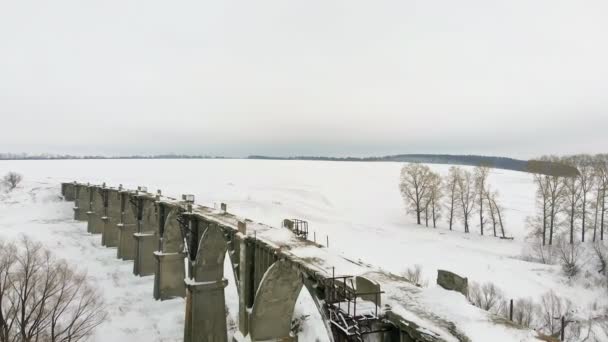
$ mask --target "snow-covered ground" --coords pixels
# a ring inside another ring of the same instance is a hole
[[[183,193],[195,193],[197,203],[210,206],[217,202],[226,202],[230,212],[276,226],[285,218],[299,218],[307,220],[312,234],[323,244],[328,236],[330,248],[352,259],[376,265],[388,271],[399,274],[415,264],[423,265],[423,275],[433,290],[437,269],[448,269],[479,283],[491,281],[505,292],[507,298],[540,297],[552,288],[560,296],[572,299],[579,311],[584,312],[590,304],[608,305],[605,293],[585,286],[582,281],[568,281],[560,273],[559,267],[528,262],[521,260],[526,217],[534,212],[534,186],[530,174],[493,169],[490,178],[490,185],[501,192],[501,202],[505,207],[507,234],[514,237],[513,241],[478,235],[473,227],[470,234],[464,234],[458,223],[454,231],[449,231],[443,221],[438,229],[416,226],[412,217],[407,215],[398,188],[401,163],[236,160],[73,160],[69,161],[0,161],[0,176],[11,170],[22,173],[25,179],[23,187],[8,195],[1,195],[0,210],[0,237],[8,238],[25,232],[42,241],[60,256],[69,258],[80,253],[86,253],[76,263],[88,272],[102,287],[111,309],[111,320],[99,330],[97,341],[125,341],[136,336],[138,340],[163,341],[181,340],[183,313],[183,300],[156,302],[152,299],[152,277],[139,278],[132,276],[132,263],[117,260],[113,249],[99,247],[99,236],[89,236],[81,223],[72,222],[71,204],[57,200],[59,183],[63,181],[121,184],[127,187],[146,185],[151,190],[162,189],[164,194],[175,197]],[[311,301],[303,294],[296,314],[304,314]],[[235,296],[229,296],[228,303],[231,312],[235,312]],[[304,341],[308,341],[321,332],[307,331]],[[446,173],[449,166],[433,165],[434,170]]]

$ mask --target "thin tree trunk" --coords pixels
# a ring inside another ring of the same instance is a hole
[[[591,241],[595,242],[596,241],[597,231],[598,215],[599,211],[600,195],[600,190],[598,189],[596,200],[595,214],[594,227],[593,236],[593,240]]]
[[[501,229],[501,233],[503,238],[506,237],[501,213],[500,209],[495,203],[495,209],[496,209],[499,220],[500,227]]]
[[[584,190],[583,194],[582,205],[582,228],[581,239],[583,243],[585,240],[585,232],[586,226],[585,228],[586,220],[586,206],[587,198],[586,200],[587,194]]]
[[[482,237],[484,234],[484,229],[483,210],[483,188],[486,187],[482,184],[480,193],[479,197],[480,203],[480,209],[479,213],[480,221],[480,230]]]

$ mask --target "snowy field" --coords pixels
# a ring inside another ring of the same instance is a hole
[[[68,161],[0,161],[0,176],[11,170],[24,174],[23,186],[10,194],[0,194],[0,238],[12,238],[23,232],[43,242],[60,256],[68,259],[83,269],[101,286],[111,313],[110,321],[99,329],[95,341],[127,341],[135,337],[143,341],[178,341],[182,339],[184,300],[156,302],[152,299],[152,277],[132,277],[132,263],[115,259],[115,250],[100,247],[100,237],[86,234],[85,224],[72,221],[72,205],[58,200],[60,182],[71,181],[103,183],[114,186],[121,184],[130,189],[143,184],[150,190],[162,189],[165,195],[176,197],[184,193],[194,193],[197,203],[210,206],[217,202],[226,202],[230,212],[278,227],[283,218],[299,218],[309,221],[309,228],[324,245],[328,236],[330,247],[349,258],[376,265],[388,271],[399,274],[415,264],[420,264],[429,287],[435,287],[436,269],[447,269],[479,283],[491,281],[503,290],[507,298],[539,298],[552,288],[558,295],[575,301],[576,309],[584,314],[591,304],[608,305],[605,293],[586,286],[584,279],[568,280],[561,275],[559,267],[522,261],[523,239],[526,235],[525,218],[535,211],[534,194],[535,188],[530,174],[492,169],[489,184],[500,193],[500,202],[505,208],[507,236],[513,236],[514,240],[502,240],[489,236],[480,237],[474,224],[470,234],[464,234],[459,222],[451,232],[443,219],[437,229],[416,226],[413,217],[407,215],[398,188],[401,163],[237,160],[72,160]],[[228,288],[228,305],[233,314],[236,303],[234,288]],[[304,313],[310,304],[303,295],[297,313]],[[450,166],[432,165],[432,169],[445,174]],[[302,340],[307,341],[319,333],[308,331]]]

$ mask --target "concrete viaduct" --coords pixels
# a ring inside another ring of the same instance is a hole
[[[226,320],[224,260],[227,254],[230,260],[239,297],[238,328],[232,341],[297,341],[292,332],[292,318],[296,301],[303,286],[309,291],[322,318],[330,341],[380,341],[389,342],[470,341],[468,337],[446,318],[436,315],[424,305],[416,302],[418,288],[399,277],[342,257],[307,239],[307,227],[298,220],[285,220],[284,227],[277,228],[250,221],[228,213],[223,203],[218,209],[195,205],[193,195],[184,195],[179,199],[162,196],[161,192],[151,193],[144,186],[134,190],[73,182],[62,184],[62,194],[66,200],[75,202],[74,219],[87,222],[87,232],[101,235],[101,245],[117,249],[116,258],[133,261],[133,273],[138,276],[154,276],[153,297],[158,300],[186,297],[183,341],[188,342],[226,342],[228,337]]]

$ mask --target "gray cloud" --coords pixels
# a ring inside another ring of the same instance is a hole
[[[417,152],[503,154],[522,158],[544,153],[600,152],[608,150],[608,139],[603,138],[608,121],[608,45],[604,44],[608,29],[606,1],[518,0],[505,2],[477,0],[453,1],[261,1],[179,2],[122,0],[41,2],[25,0],[0,3],[0,114],[3,124],[0,146],[7,151],[129,154],[177,152],[233,155],[270,154],[360,155]]]

